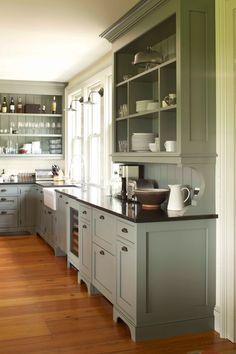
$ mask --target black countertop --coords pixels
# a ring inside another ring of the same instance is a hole
[[[175,221],[186,220],[208,219],[212,219],[217,218],[217,214],[195,214],[193,210],[195,207],[186,207],[186,209],[180,212],[171,212],[166,210],[165,205],[161,209],[153,210],[144,210],[139,203],[131,203],[123,201],[106,194],[104,190],[96,187],[88,187],[85,189],[73,187],[70,189],[63,189],[63,187],[56,191],[60,193],[91,206],[120,217],[136,223],[153,222]]]
[[[186,220],[209,219],[213,219],[218,217],[217,214],[203,213],[199,213],[195,207],[186,207],[183,211],[177,212],[171,212],[166,210],[166,205],[163,204],[161,209],[155,210],[144,210],[139,203],[132,203],[120,200],[111,196],[107,195],[103,189],[96,187],[87,187],[83,189],[78,185],[72,183],[69,181],[66,180],[62,181],[28,181],[8,182],[0,183],[0,185],[9,185],[36,184],[42,187],[55,187],[59,189],[57,191],[76,200],[91,206],[136,223],[153,222],[175,221]],[[63,190],[63,186],[68,188]]]

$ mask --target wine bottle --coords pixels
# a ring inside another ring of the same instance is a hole
[[[6,97],[3,98],[2,109],[2,113],[7,113],[7,106]]]
[[[22,102],[21,97],[18,98],[17,109],[17,113],[23,113],[23,106]]]
[[[54,95],[51,108],[52,112],[52,114],[56,114],[56,98]]]
[[[11,113],[15,113],[15,104],[12,96],[11,99],[9,107],[9,112]]]

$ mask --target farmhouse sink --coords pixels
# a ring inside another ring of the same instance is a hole
[[[57,187],[55,188],[51,187],[47,188],[43,188],[44,204],[46,206],[53,210],[56,210],[56,190],[65,189],[70,189],[73,187],[66,187],[62,186],[64,187]]]

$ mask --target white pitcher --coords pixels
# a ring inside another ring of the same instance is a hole
[[[187,187],[183,187],[179,184],[175,184],[177,185],[168,185],[169,189],[170,187],[170,193],[167,208],[167,210],[181,210],[184,208],[184,204],[190,196],[190,191]],[[187,192],[188,193],[186,198],[184,199],[183,193],[182,193],[185,189]]]

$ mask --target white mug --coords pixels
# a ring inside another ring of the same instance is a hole
[[[176,141],[166,141],[164,144],[164,146],[167,152],[175,152],[176,150]]]
[[[176,94],[174,93],[169,93],[169,95],[164,98],[164,100],[167,104],[168,105],[172,105],[176,104]]]

